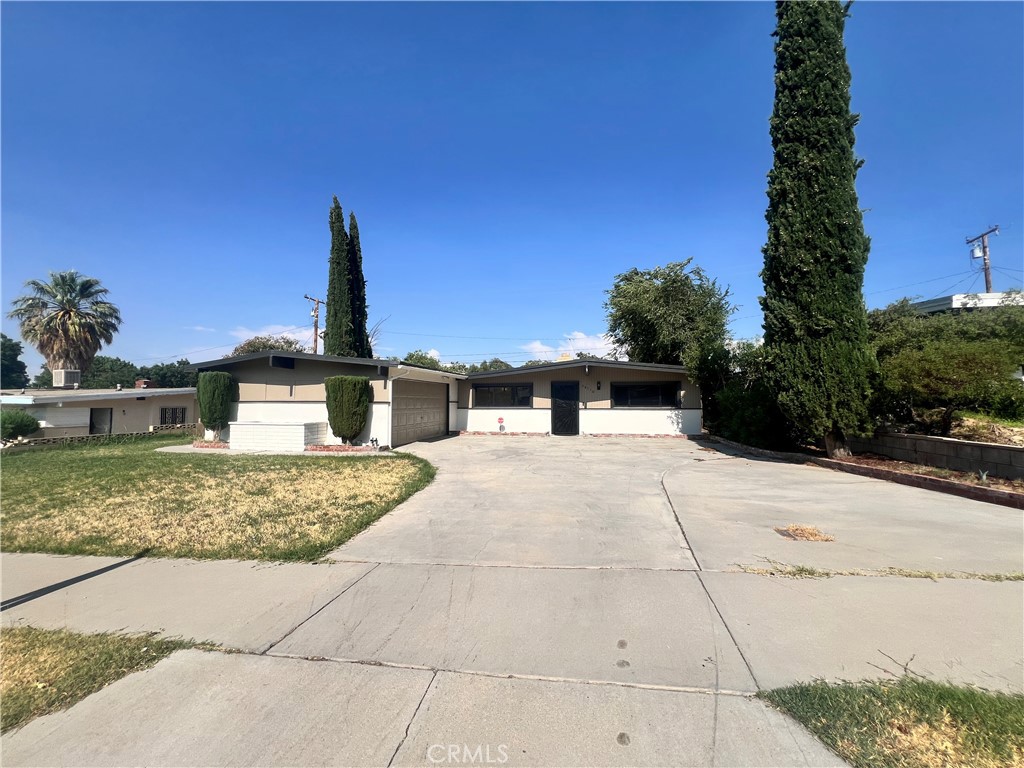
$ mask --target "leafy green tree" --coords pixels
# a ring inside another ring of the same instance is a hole
[[[513,368],[512,365],[498,358],[493,358],[490,360],[485,360],[478,364],[471,364],[467,366],[467,373],[484,372],[505,370]]]
[[[698,266],[691,267],[692,258],[646,271],[633,269],[616,277],[605,304],[609,326],[609,334],[615,346],[615,355],[626,355],[635,362],[683,365],[696,379],[700,387],[704,409],[709,416],[714,408],[713,394],[721,384],[721,360],[728,336],[727,323],[735,308],[729,300],[730,290],[722,287]]]
[[[408,353],[402,361],[403,363],[436,370],[442,370],[442,365],[438,359],[430,355],[422,350],[418,349]]]
[[[847,7],[834,0],[811,2],[777,2],[775,106],[770,125],[775,162],[768,178],[768,236],[764,251],[764,309],[768,383],[786,417],[796,429],[824,442],[830,456],[849,454],[844,437],[865,428],[868,418],[869,377],[875,365],[867,339],[867,323],[862,288],[870,241],[865,234],[854,182],[861,163],[854,155],[854,128],[859,118],[850,112],[850,76],[843,39]]]
[[[957,410],[983,408],[999,394],[1004,384],[1021,390],[1021,383],[1010,379],[1017,366],[1017,359],[1006,345],[989,341],[943,340],[928,344],[923,348],[907,348],[884,360],[881,367],[882,381],[886,390],[896,396],[904,398],[905,405],[916,412],[922,409],[940,410],[939,431],[944,437],[949,435]]]
[[[198,377],[197,396],[200,414],[200,419],[206,428],[214,431],[219,439],[221,430],[229,423],[232,396],[234,387],[232,376],[228,372],[209,371],[200,373]]]
[[[87,371],[93,359],[103,344],[110,344],[122,321],[118,308],[104,298],[110,293],[97,279],[83,276],[74,270],[49,273],[49,281],[29,280],[25,285],[31,292],[15,299],[9,317],[20,322],[21,336],[35,347],[45,359],[50,370],[67,369]]]
[[[329,272],[324,335],[324,353],[331,356],[356,357],[356,349],[352,319],[351,277],[349,268],[348,237],[345,227],[343,209],[335,195],[329,215],[329,224],[331,235],[331,245],[329,261]]]
[[[370,382],[367,377],[337,376],[325,378],[326,399],[329,421],[333,434],[349,443],[355,440],[362,432],[366,425],[372,394]]]
[[[39,372],[32,380],[32,387],[37,388],[44,388],[48,389],[53,387],[53,382],[52,373],[44,363]]]
[[[354,351],[356,357],[372,358],[371,336],[368,327],[368,308],[366,294],[366,283],[363,272],[361,247],[358,226],[355,214],[350,212],[347,250],[348,272],[350,287]]]
[[[541,365],[545,365],[550,364],[550,361],[537,359],[533,359],[523,363],[523,367],[529,367]]]
[[[118,358],[99,355],[94,358],[91,368],[82,376],[81,387],[85,389],[113,389],[119,384],[128,388],[132,387],[139,376],[139,369],[131,362]]]
[[[0,334],[0,387],[7,388],[22,388],[27,386],[29,382],[26,364],[19,358],[23,352],[23,345],[19,342],[12,339],[5,334]]]
[[[174,363],[158,364],[151,366],[144,366],[139,369],[139,377],[150,379],[156,387],[171,388],[195,387],[197,383],[197,373],[186,369],[191,363],[186,359],[182,359]]]
[[[307,348],[295,339],[289,337],[261,335],[250,338],[236,346],[226,357],[231,357],[265,351],[307,352]]]

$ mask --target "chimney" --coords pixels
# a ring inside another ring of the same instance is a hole
[[[146,389],[150,387],[152,383],[150,379],[137,379],[134,386],[137,389]]]

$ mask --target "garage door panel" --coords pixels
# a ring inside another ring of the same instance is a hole
[[[392,445],[398,446],[419,440],[445,435],[447,431],[446,415],[448,394],[446,384],[398,380],[394,382],[392,397]]]

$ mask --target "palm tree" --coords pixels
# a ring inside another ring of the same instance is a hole
[[[104,298],[109,292],[97,279],[83,276],[75,270],[62,272],[50,272],[49,281],[29,280],[25,285],[31,292],[15,299],[8,317],[19,321],[22,338],[34,346],[45,359],[50,370],[75,369],[85,372],[103,344],[110,344],[122,321],[118,308]]]

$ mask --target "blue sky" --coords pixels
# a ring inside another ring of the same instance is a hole
[[[332,194],[359,217],[372,322],[386,319],[376,353],[401,355],[416,348],[437,350],[445,360],[552,358],[561,349],[599,349],[605,328],[604,293],[619,272],[690,258],[731,289],[738,305],[732,327],[737,338],[759,335],[766,173],[772,162],[768,123],[773,104],[772,3],[486,4],[6,3],[2,4],[2,295],[5,314],[26,279],[69,268],[100,278],[125,316],[122,331],[104,353],[146,364],[187,356],[194,361],[215,358],[258,330],[311,336],[309,306],[302,295],[326,293],[329,207]],[[859,3],[846,27],[854,109],[862,114],[856,151],[867,160],[857,184],[872,249],[864,288],[869,308],[909,295],[932,296],[982,287],[963,240],[997,223],[1003,232],[991,242],[997,291],[1020,285],[1024,263],[1024,6],[1020,3]],[[4,318],[3,330],[17,338],[17,326]]]

